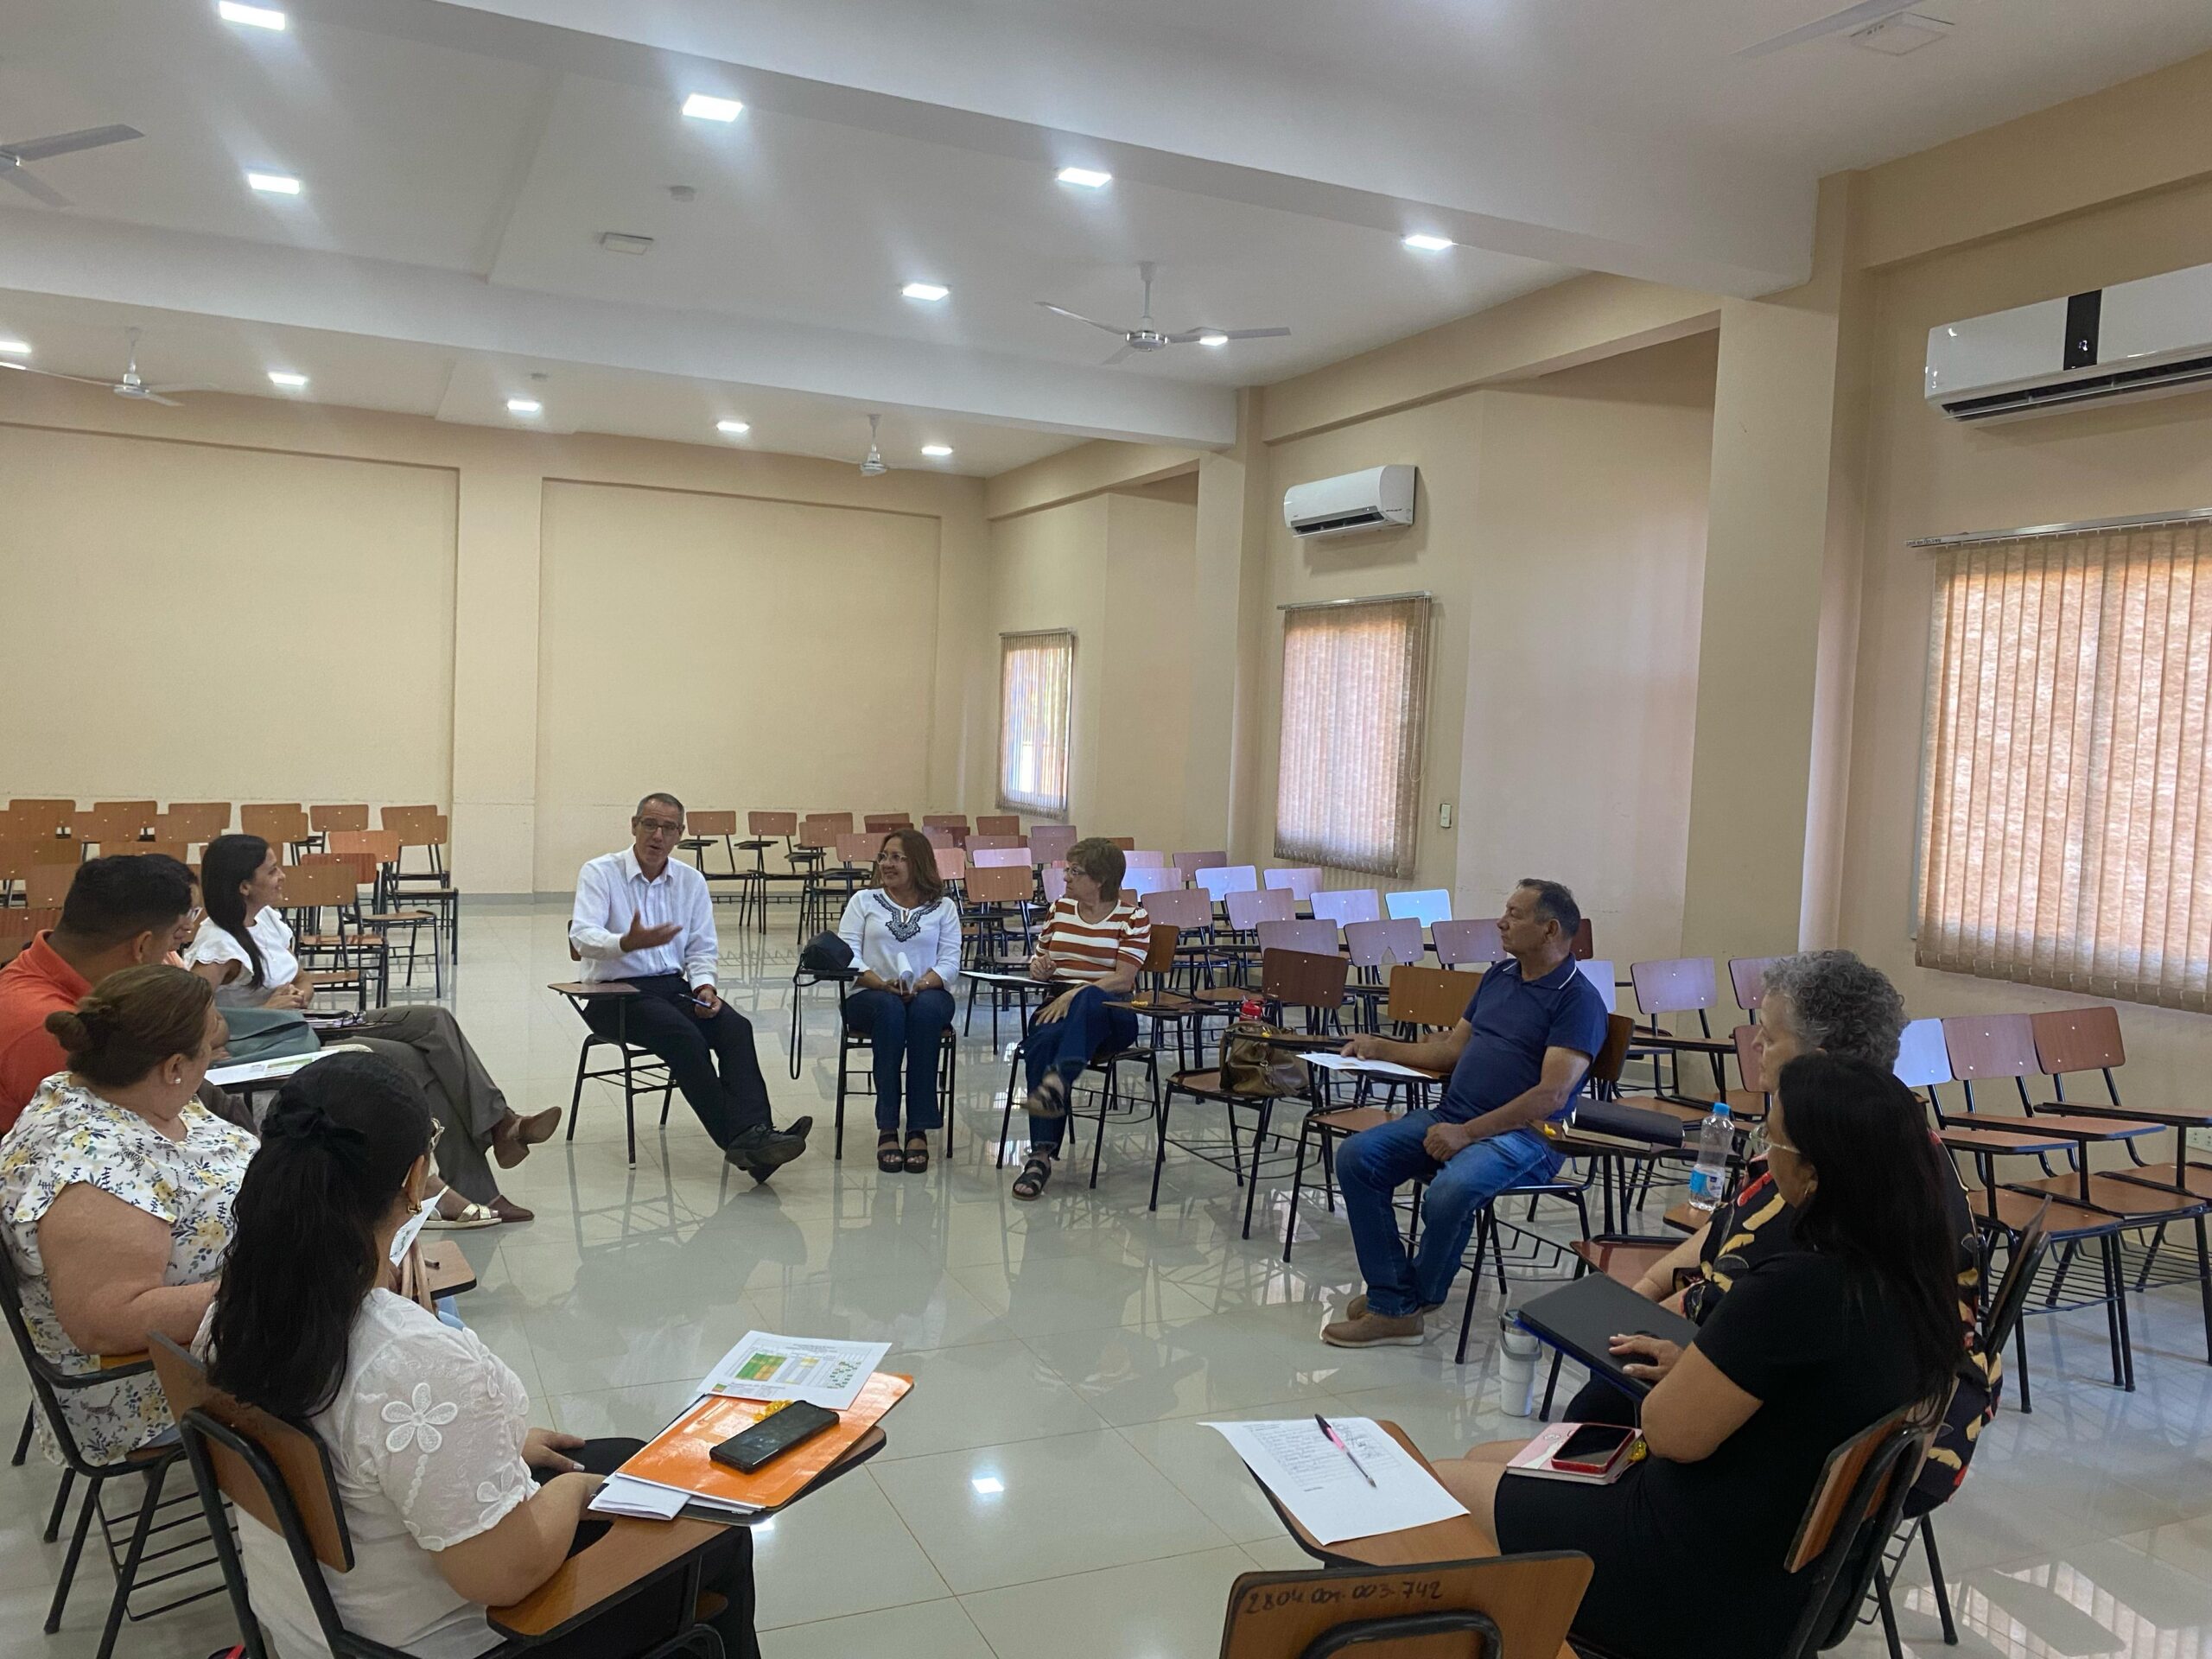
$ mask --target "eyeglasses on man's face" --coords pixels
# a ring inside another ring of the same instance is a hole
[[[633,820],[633,828],[641,834],[658,836],[672,837],[681,834],[684,826],[681,820],[671,821],[667,819],[640,817]]]

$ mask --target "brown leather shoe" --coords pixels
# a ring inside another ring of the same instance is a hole
[[[1368,1312],[1368,1298],[1364,1293],[1356,1294],[1346,1306],[1344,1318],[1345,1321],[1357,1321],[1364,1318]],[[1418,1311],[1424,1316],[1440,1311],[1443,1303],[1421,1304]]]
[[[563,1109],[556,1106],[524,1117],[511,1113],[494,1132],[492,1148],[495,1160],[501,1167],[513,1167],[526,1158],[531,1147],[549,1140],[556,1131],[562,1120]]]
[[[1419,1346],[1425,1341],[1425,1320],[1420,1313],[1393,1319],[1370,1313],[1356,1319],[1348,1319],[1324,1325],[1320,1338],[1329,1345],[1344,1348],[1360,1348],[1390,1345]]]
[[[494,1198],[488,1206],[503,1224],[528,1222],[535,1219],[534,1211],[516,1204],[502,1195]]]

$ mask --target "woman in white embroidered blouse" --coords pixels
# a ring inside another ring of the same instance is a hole
[[[287,1081],[263,1123],[263,1143],[237,1198],[232,1250],[200,1344],[217,1389],[314,1430],[326,1446],[355,1558],[352,1571],[324,1578],[346,1630],[424,1659],[468,1659],[499,1644],[483,1611],[526,1597],[606,1528],[585,1515],[603,1476],[639,1447],[638,1440],[588,1442],[529,1426],[527,1394],[514,1373],[468,1331],[452,1329],[390,1287],[391,1240],[418,1207],[429,1172],[432,1122],[421,1090],[372,1054],[336,1053]],[[254,1614],[286,1659],[327,1654],[313,1606],[282,1539],[241,1510],[237,1521]],[[675,1630],[683,1576],[662,1580],[537,1652],[607,1659],[643,1651]],[[713,1621],[732,1659],[754,1659],[749,1534],[734,1527],[707,1552],[705,1582],[730,1605]]]
[[[852,895],[837,927],[839,936],[851,950],[858,976],[842,1005],[845,1023],[871,1039],[877,1094],[878,1166],[880,1171],[920,1173],[929,1166],[928,1135],[943,1123],[938,1090],[942,1039],[954,1015],[953,988],[958,978],[961,944],[960,912],[938,873],[934,849],[920,831],[903,828],[884,836],[876,862],[877,885]],[[903,1098],[906,1131],[903,1149],[899,1137]]]
[[[140,1353],[155,1332],[188,1342],[208,1306],[230,1236],[230,1208],[253,1150],[253,1137],[201,1109],[194,1096],[226,1033],[206,983],[173,967],[153,963],[111,974],[72,1011],[50,1014],[46,1023],[70,1058],[71,1070],[48,1077],[0,1142],[0,1220],[19,1285],[25,1321],[39,1352],[67,1374],[96,1372],[102,1357]],[[172,1421],[156,1377],[143,1374],[59,1395],[65,1423],[89,1462],[112,1463],[165,1433]]]

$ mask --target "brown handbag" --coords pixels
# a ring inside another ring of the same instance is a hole
[[[1237,1020],[1230,1024],[1221,1038],[1218,1068],[1221,1092],[1235,1096],[1281,1097],[1306,1092],[1306,1068],[1300,1060],[1274,1045],[1292,1033],[1258,1020]]]

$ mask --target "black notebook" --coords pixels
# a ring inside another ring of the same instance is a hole
[[[1516,1310],[1522,1325],[1625,1393],[1640,1398],[1652,1385],[1625,1375],[1607,1347],[1611,1336],[1620,1333],[1647,1333],[1688,1347],[1699,1330],[1693,1321],[1643,1298],[1630,1288],[1602,1274],[1591,1273]]]

